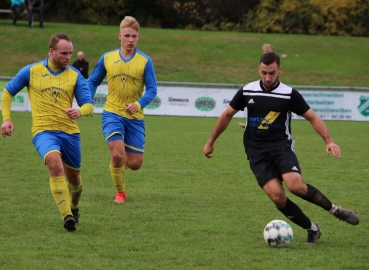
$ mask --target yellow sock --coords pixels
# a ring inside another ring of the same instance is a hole
[[[70,199],[70,195],[66,181],[64,176],[59,176],[61,177],[50,178],[50,187],[52,195],[63,218],[68,215],[72,215],[71,210]]]
[[[116,188],[116,191],[119,192],[125,191],[125,166],[123,165],[122,167],[118,168],[113,168],[110,163],[110,170],[113,182]]]
[[[71,200],[71,209],[77,209],[80,199],[82,191],[83,184],[82,183],[82,179],[80,175],[80,183],[77,185],[73,185],[68,182],[68,186],[70,194]]]

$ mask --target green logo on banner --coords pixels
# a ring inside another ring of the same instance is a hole
[[[209,97],[199,97],[195,102],[195,106],[198,110],[203,111],[210,111],[214,109],[216,105],[216,101],[213,98]]]
[[[359,112],[364,116],[369,116],[369,97],[363,96],[361,96],[360,99],[360,105],[358,107]]]
[[[24,98],[23,96],[19,96],[17,95],[12,98],[12,102],[18,104],[24,104]]]
[[[94,107],[97,108],[103,108],[106,102],[106,98],[107,96],[106,94],[98,93],[96,95],[95,93],[94,100]]]
[[[149,105],[144,108],[147,109],[155,109],[159,108],[161,104],[161,100],[160,97],[157,96],[148,104]]]
[[[12,100],[12,106],[17,107],[25,107],[25,105],[24,96],[21,95],[17,95],[13,97]]]

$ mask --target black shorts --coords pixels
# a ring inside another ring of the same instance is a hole
[[[301,174],[301,170],[296,156],[294,152],[290,149],[283,149],[285,150],[272,151],[266,152],[256,156],[249,157],[250,167],[254,174],[260,187],[263,187],[269,180],[273,178],[278,177],[283,180],[281,175],[285,173],[292,172],[296,172]]]

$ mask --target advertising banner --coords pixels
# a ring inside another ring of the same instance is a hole
[[[153,101],[145,108],[145,115],[162,115],[185,116],[214,117],[219,117],[232,99],[238,89],[205,88],[185,87],[159,87],[157,95]],[[308,91],[298,89],[309,105],[323,120],[342,120],[369,121],[369,93],[365,92],[322,91]],[[107,90],[107,86],[99,86],[95,98],[95,112],[102,112],[103,104],[106,98]],[[240,111],[234,116],[237,118],[245,118],[245,113]],[[302,117],[293,114],[293,119],[303,119]]]
[[[145,115],[193,116],[198,117],[219,117],[231,101],[238,89],[209,88],[191,87],[159,86],[157,95],[153,101],[145,108]],[[324,120],[368,121],[369,121],[369,92],[329,91],[304,90],[296,88],[302,95],[311,108]],[[107,95],[107,85],[101,85],[97,89],[94,99],[94,113],[102,113]],[[19,93],[13,98],[12,111],[31,111],[27,93]],[[241,111],[234,116],[237,118],[245,118],[245,113]],[[293,114],[292,119],[303,119],[302,117]],[[74,100],[73,107],[79,107]]]
[[[145,115],[165,115],[188,116],[213,117],[219,117],[228,105],[235,94],[237,90],[209,88],[197,88],[175,87],[158,87],[158,93],[156,97],[145,109]],[[243,117],[244,113],[242,112],[238,112],[235,117]]]
[[[343,92],[339,91],[335,92],[321,91],[308,91],[300,90],[300,92],[306,101],[313,110],[317,114],[324,120],[346,120],[365,121],[369,121],[369,93],[361,92]],[[303,118],[301,117],[293,114],[293,118]]]

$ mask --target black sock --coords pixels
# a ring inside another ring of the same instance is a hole
[[[308,188],[308,191],[306,196],[301,198],[309,202],[319,206],[328,211],[332,208],[332,204],[330,200],[323,194],[317,189],[313,186],[308,184],[306,184]]]
[[[299,207],[288,198],[287,197],[287,202],[283,208],[276,208],[281,212],[290,220],[299,226],[305,229],[310,229],[311,225],[311,221],[310,220],[302,211]]]

